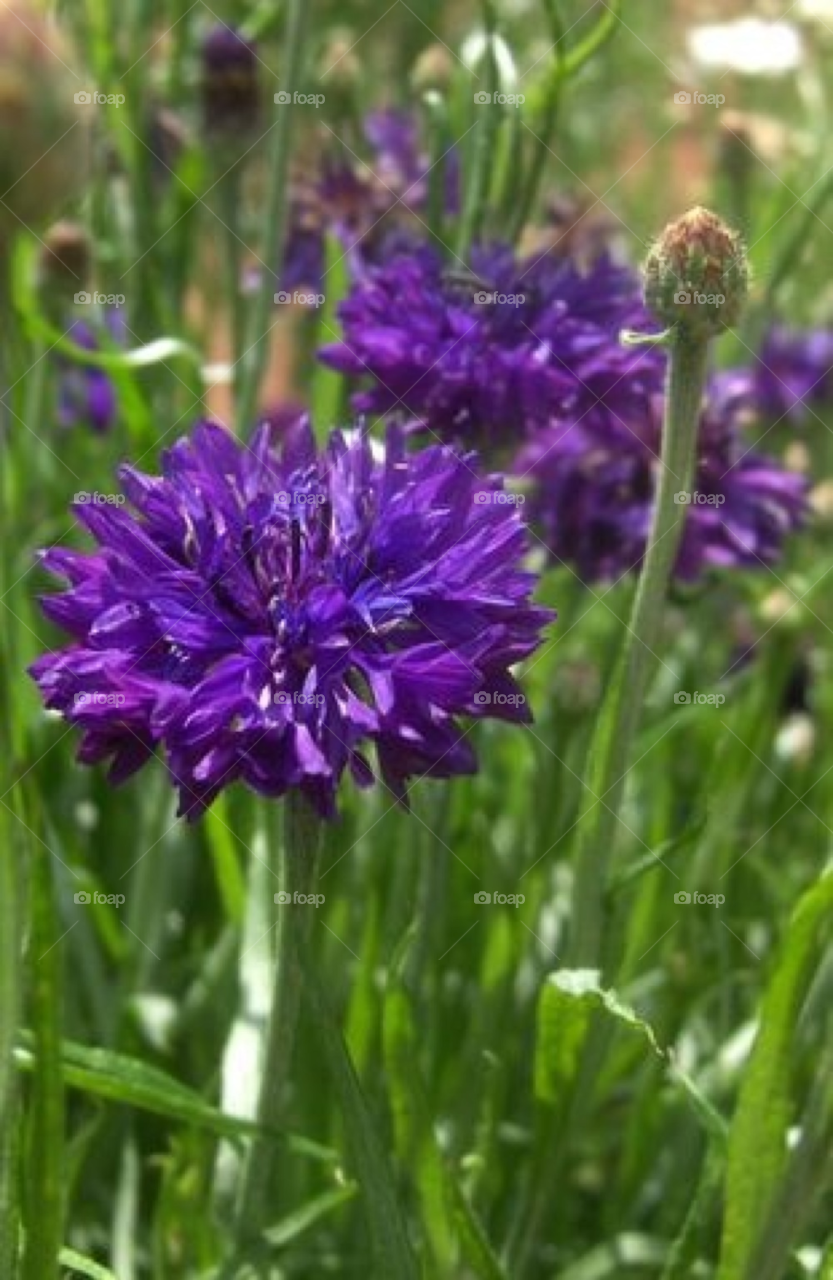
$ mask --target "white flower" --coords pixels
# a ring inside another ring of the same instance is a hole
[[[691,29],[687,36],[689,52],[697,63],[703,67],[731,70],[750,75],[775,75],[794,70],[803,60],[803,48],[798,30],[793,24],[782,21],[767,21],[754,17],[747,17],[730,22],[701,25]]]

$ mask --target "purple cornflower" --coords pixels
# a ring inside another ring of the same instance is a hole
[[[75,363],[62,356],[56,356],[56,364],[59,370],[57,397],[57,414],[59,423],[66,428],[85,424],[101,435],[113,428],[118,412],[118,401],[114,385],[106,371],[91,364]],[[92,352],[100,350],[99,340],[93,328],[83,320],[70,324],[67,335],[77,346]],[[104,312],[103,323],[113,341],[123,344],[125,326],[123,318],[118,309]]]
[[[777,420],[787,417],[793,422],[800,422],[807,417],[810,405],[819,403],[829,398],[833,389],[833,332],[822,329],[795,331],[778,326],[769,332],[764,342],[754,370],[757,404],[763,414]]]
[[[662,360],[654,351],[624,347],[618,340],[622,328],[655,329],[643,307],[637,277],[603,253],[584,271],[573,259],[549,254],[519,265],[510,250],[501,247],[474,251],[471,275],[448,268],[434,249],[423,247],[368,270],[339,309],[345,340],[323,348],[319,355],[326,364],[370,384],[353,397],[359,411],[381,414],[398,408],[447,441],[463,441],[487,452],[504,445],[519,446],[531,431],[547,426],[554,418],[583,418],[587,426],[603,415],[607,424],[620,422],[624,431],[647,396],[661,386]]]
[[[551,613],[529,601],[536,577],[521,568],[529,538],[515,507],[495,500],[499,484],[478,479],[471,459],[439,445],[409,456],[400,433],[389,430],[383,458],[377,460],[365,435],[336,433],[319,456],[306,421],[281,427],[282,449],[266,424],[247,447],[217,425],[204,422],[163,456],[162,478],[123,468],[120,477],[133,511],[106,504],[74,507],[99,546],[92,554],[57,547],[44,553],[45,568],[69,581],[69,589],[42,601],[47,616],[73,636],[68,646],[43,656],[31,668],[46,703],[84,731],[78,758],[87,764],[109,759],[111,781],[126,779],[160,746],[180,795],[180,812],[194,819],[235,778],[270,797],[298,787],[325,816],[334,815],[337,786],[347,765],[358,785],[370,785],[374,775],[365,752],[373,744],[381,776],[400,798],[415,775],[446,777],[475,770],[476,759],[458,717],[491,715],[521,722],[530,718],[511,668],[537,648]]]
[[[408,112],[386,109],[369,113],[364,120],[364,136],[370,154],[368,164],[363,166],[347,150],[325,155],[312,177],[298,178],[293,185],[291,216],[281,280],[281,288],[288,289],[303,285],[320,287],[325,271],[325,240],[328,233],[338,238],[348,256],[348,265],[354,277],[362,274],[367,264],[387,259],[403,237],[413,238],[414,214],[421,210],[426,200],[428,159],[421,149],[415,120]],[[458,200],[458,174],[454,153],[446,157],[446,205],[452,211]]]
[[[659,454],[662,404],[655,396],[629,434],[616,427],[606,432],[588,427],[585,421],[558,423],[535,435],[518,455],[513,470],[531,483],[530,517],[554,557],[575,566],[584,581],[616,578],[640,566],[649,530]],[[695,493],[681,500],[687,505],[686,522],[676,566],[677,577],[694,580],[709,566],[756,568],[773,562],[780,556],[784,536],[799,525],[806,510],[806,481],[802,476],[785,470],[777,462],[748,448],[741,429],[754,409],[754,389],[746,370],[718,374],[711,381],[701,419]]]

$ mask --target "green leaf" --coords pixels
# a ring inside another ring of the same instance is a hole
[[[69,1248],[62,1248],[58,1258],[60,1265],[87,1277],[91,1280],[118,1280],[113,1272],[101,1265]]]
[[[724,1224],[717,1280],[743,1280],[771,1201],[783,1173],[787,1156],[786,1134],[793,1115],[794,1038],[796,1026],[815,966],[819,926],[833,906],[833,875],[829,871],[799,900],[762,1003],[759,1029],[730,1129]]]
[[[361,1187],[380,1276],[394,1276],[399,1280],[420,1280],[419,1268],[408,1237],[404,1216],[396,1197],[394,1175],[367,1102],[342,1037],[317,978],[308,961],[304,966],[304,975],[317,1028],[336,1092],[339,1098],[355,1170]]]
[[[197,1093],[160,1069],[141,1060],[110,1050],[95,1048],[64,1040],[61,1047],[64,1079],[66,1084],[95,1096],[200,1127],[230,1138],[252,1134],[258,1128],[252,1122],[220,1112]],[[338,1158],[336,1152],[297,1135],[282,1134],[292,1150],[319,1160],[333,1163]],[[20,1070],[33,1071],[36,1064],[31,1034],[25,1031],[15,1052],[15,1060]]]
[[[289,1244],[318,1221],[354,1198],[360,1189],[356,1183],[348,1183],[347,1185],[321,1194],[284,1218],[274,1226],[264,1231],[263,1235],[270,1244],[277,1247],[283,1247]]]

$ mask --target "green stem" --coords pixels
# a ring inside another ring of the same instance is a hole
[[[482,0],[485,24],[486,48],[485,60],[486,72],[486,90],[490,100],[480,106],[482,115],[476,126],[471,158],[466,177],[462,213],[459,225],[455,252],[458,259],[467,262],[472,245],[479,237],[485,213],[495,152],[495,146],[500,118],[499,104],[494,101],[499,82],[494,43],[496,28],[496,17],[492,0]]]
[[[269,178],[261,231],[261,258],[271,264],[271,271],[263,270],[252,309],[251,326],[240,373],[238,408],[238,419],[243,428],[251,424],[256,411],[259,391],[267,360],[269,328],[269,308],[282,267],[288,209],[287,191],[295,91],[299,82],[303,59],[305,22],[308,5],[305,0],[288,0],[285,73],[282,79],[282,89],[290,94],[290,102],[278,107],[279,115],[273,131],[273,140],[268,163]]]
[[[241,262],[241,238],[239,232],[240,169],[235,165],[222,176],[218,186],[218,204],[223,227],[223,249],[226,302],[230,324],[232,376],[236,402],[236,389],[240,379],[239,362],[243,353],[244,312],[240,278]],[[238,430],[242,430],[245,424],[239,419],[237,423]]]
[[[659,661],[656,654],[666,596],[683,529],[686,506],[674,501],[677,491],[691,492],[695,467],[697,434],[708,352],[708,339],[679,326],[669,332],[665,411],[656,498],[644,562],[617,669],[591,744],[586,780],[588,807],[578,826],[574,930],[571,938],[569,964],[599,966],[604,928],[604,895],[608,869],[618,831],[627,771],[639,722],[643,700]]]
[[[305,800],[292,792],[284,802],[284,830],[278,862],[279,891],[293,900],[276,906],[278,914],[276,952],[273,991],[266,1035],[256,1120],[262,1131],[252,1140],[246,1159],[238,1200],[236,1230],[237,1255],[241,1258],[257,1247],[259,1235],[271,1217],[276,1218],[275,1206],[271,1202],[276,1151],[275,1131],[281,1127],[295,1032],[298,1018],[302,977],[300,959],[311,927],[315,906],[294,900],[296,895],[309,895],[315,892],[321,824]]]

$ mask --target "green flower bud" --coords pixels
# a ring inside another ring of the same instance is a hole
[[[76,191],[85,169],[87,138],[83,110],[76,105],[76,90],[83,87],[67,68],[68,54],[53,24],[32,10],[24,0],[16,0],[0,13],[0,196],[0,234],[4,238],[22,226],[38,227],[52,218],[65,200]]]
[[[714,214],[698,206],[667,226],[651,250],[644,266],[644,293],[646,305],[666,326],[678,325],[700,336],[711,336],[736,322],[746,297],[748,282],[748,268],[742,240]]]

